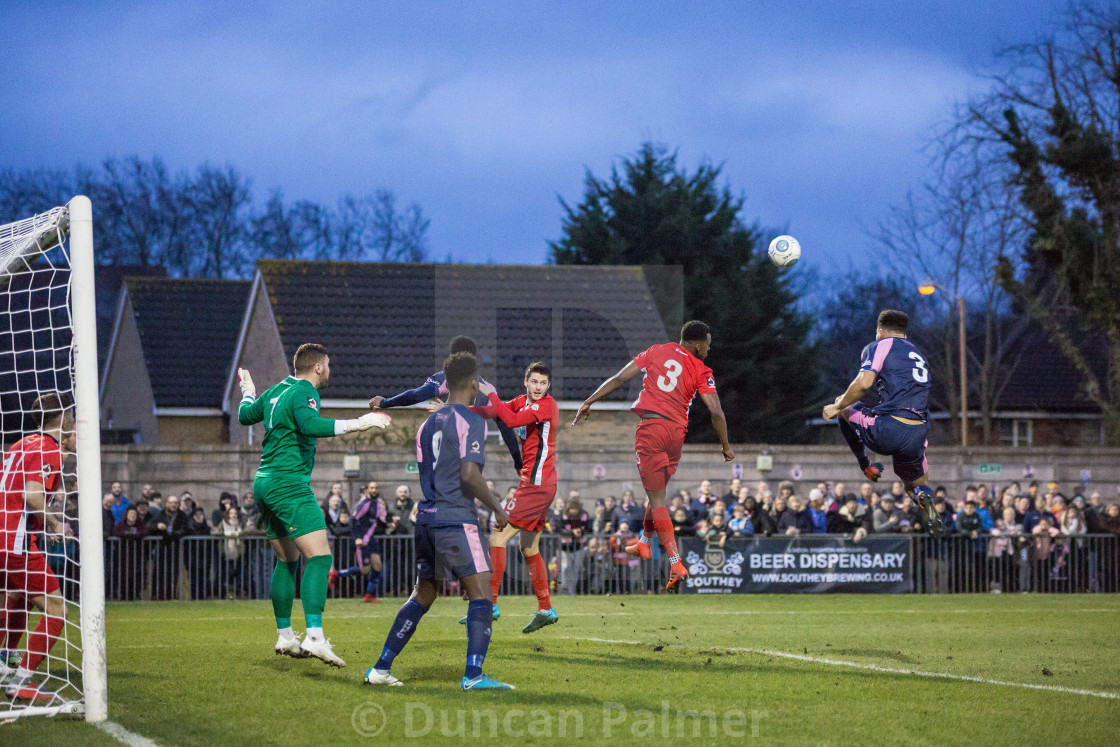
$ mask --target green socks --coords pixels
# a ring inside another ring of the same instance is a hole
[[[332,563],[332,555],[322,555],[309,558],[304,569],[301,590],[301,595],[305,616],[306,625],[308,629],[322,627],[322,616],[325,606],[328,588],[329,573]]]
[[[295,578],[299,561],[287,562],[277,560],[272,576],[270,586],[270,594],[277,623],[277,629],[282,630],[291,627],[290,621],[295,591]]]

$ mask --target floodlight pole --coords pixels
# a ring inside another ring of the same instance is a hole
[[[960,368],[961,434],[961,447],[968,447],[967,394],[967,363],[966,332],[966,322],[965,299],[961,295],[956,298],[959,315],[959,346]]]
[[[955,296],[959,318],[959,355],[960,361],[959,368],[960,390],[960,444],[963,448],[968,446],[967,393],[968,386],[967,381],[966,313],[966,304],[963,296]],[[931,295],[937,290],[945,290],[931,279],[928,279],[919,285],[918,290],[920,294],[926,296]]]

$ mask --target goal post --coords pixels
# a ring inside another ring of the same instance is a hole
[[[101,461],[94,261],[91,202],[87,196],[76,196],[68,204],[70,234],[71,294],[73,328],[76,449],[79,516],[92,518],[101,516]],[[107,677],[105,644],[104,565],[101,521],[84,520],[79,522],[79,541],[83,566],[98,571],[82,573],[80,577],[82,648],[82,665],[86,719],[90,721],[107,720]]]
[[[0,699],[0,719],[23,716],[83,713],[89,722],[107,719],[107,678],[105,649],[104,558],[102,531],[100,431],[92,211],[89,197],[77,196],[64,206],[0,227],[0,403],[3,409],[2,444],[5,451],[14,443],[36,431],[29,426],[28,407],[40,394],[57,391],[74,410],[75,456],[63,462],[59,486],[46,509],[67,520],[78,520],[77,547],[72,549],[65,538],[38,536],[38,543],[56,543],[43,550],[66,598],[66,618],[58,640],[36,674],[36,680],[51,696],[45,703]],[[0,574],[5,604],[20,593]],[[5,472],[0,491],[6,493],[11,480],[5,459]],[[67,500],[77,493],[76,517]],[[28,630],[19,650],[27,651]]]

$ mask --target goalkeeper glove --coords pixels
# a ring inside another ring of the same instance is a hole
[[[356,419],[344,420],[335,420],[335,435],[340,435],[351,432],[363,431],[375,428],[383,429],[389,426],[391,421],[391,417],[385,413],[377,412],[379,413],[367,413]]]
[[[256,391],[255,386],[247,369],[238,368],[238,381],[244,397],[256,398]]]

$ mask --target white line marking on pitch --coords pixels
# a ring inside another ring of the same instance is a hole
[[[855,615],[866,615],[917,614],[921,611],[910,609],[906,610],[883,610],[870,613],[865,611],[847,610],[706,610],[689,611],[691,616],[735,616],[790,615],[804,616],[809,614],[836,615],[848,614]],[[325,615],[329,623],[329,619],[370,619],[395,617],[398,608],[390,608],[382,612],[372,612],[357,614]],[[646,612],[632,612],[611,611],[607,612],[564,612],[565,617],[589,617],[646,615]],[[183,618],[179,617],[152,618],[148,617],[112,618],[112,623],[136,623],[181,622]],[[191,617],[191,622],[214,622],[247,621],[244,616]],[[1120,608],[1084,608],[1071,611],[1078,613],[1117,613]],[[437,613],[428,613],[424,617],[433,618],[460,618],[462,614],[461,610],[457,612]],[[962,614],[974,614],[986,612],[981,610],[958,609],[937,611]],[[989,612],[1002,615],[1014,612],[1038,612],[1034,610],[990,610]]]
[[[710,646],[701,647],[664,644],[668,647],[672,647],[699,650],[722,650],[784,658],[807,662],[889,673],[901,674],[922,677],[953,680],[1081,695],[1110,699],[1120,699],[1120,693],[1087,690],[1054,685],[1009,682],[965,675],[917,671],[841,660],[828,659],[771,650],[740,647]],[[560,636],[566,640],[631,645],[656,645],[649,642],[588,637],[584,638],[567,636]]]
[[[95,727],[124,744],[129,745],[129,747],[158,747],[157,743],[147,738],[130,731],[119,724],[109,721],[102,721],[98,722],[91,722]]]

